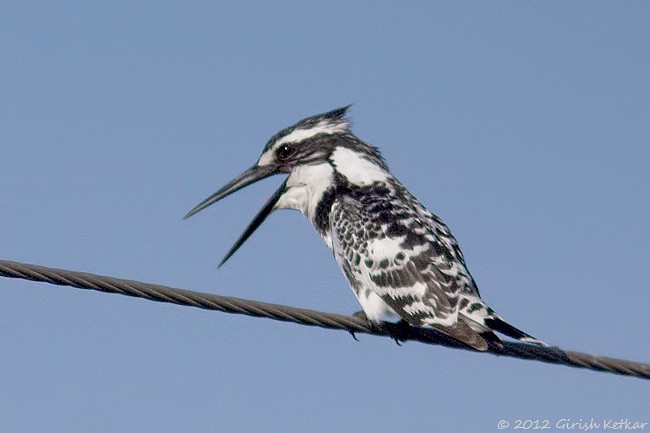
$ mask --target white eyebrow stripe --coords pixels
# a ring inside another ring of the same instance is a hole
[[[331,134],[341,132],[345,132],[349,125],[345,122],[334,123],[328,122],[320,122],[319,124],[307,129],[297,129],[291,132],[291,133],[280,139],[275,143],[274,147],[287,143],[299,142],[315,136],[319,134]]]

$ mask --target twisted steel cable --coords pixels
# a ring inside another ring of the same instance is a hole
[[[420,342],[474,351],[464,345],[433,329],[406,328],[387,323],[381,326],[373,325],[361,318],[250,300],[173,288],[165,286],[84,273],[10,261],[0,260],[0,277],[17,278],[85,289],[89,289],[158,301],[224,312],[265,318],[330,329],[345,330],[353,334],[362,333],[383,336],[389,336],[399,341],[411,340]],[[641,378],[650,380],[650,364],[640,363],[601,356],[563,350],[557,347],[541,347],[528,344],[503,341],[503,347],[490,346],[487,352],[496,355],[563,365]]]

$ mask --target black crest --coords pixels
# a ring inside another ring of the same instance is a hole
[[[296,129],[308,129],[317,125],[322,122],[341,123],[345,123],[350,124],[349,119],[346,117],[348,109],[353,105],[351,104],[332,110],[328,112],[315,115],[302,119],[293,125],[284,129],[283,129],[271,137],[264,148],[263,152],[267,151],[275,142],[283,137],[288,135]]]

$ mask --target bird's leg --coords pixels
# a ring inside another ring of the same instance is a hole
[[[364,321],[368,322],[368,323],[372,328],[373,324],[368,318],[366,314],[363,310],[356,312],[352,314],[352,317],[358,318]],[[353,331],[349,331],[352,337],[355,341],[359,341],[356,337],[355,332]]]
[[[411,328],[408,322],[404,320],[400,320],[399,322],[395,323],[386,322],[385,324],[388,330],[390,335],[394,340],[398,346],[402,345],[401,343],[409,340],[411,333]]]
[[[384,332],[391,336],[399,347],[401,343],[409,340],[411,333],[410,325],[405,320],[401,320],[397,323],[383,322],[379,324],[369,320],[365,312],[362,310],[354,313],[352,316],[360,319],[366,321],[373,330],[380,332]],[[356,336],[354,331],[349,331],[355,341],[359,341]]]

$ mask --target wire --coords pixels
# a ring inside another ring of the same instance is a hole
[[[230,313],[259,317],[330,329],[344,330],[353,334],[362,333],[383,336],[389,336],[399,341],[411,340],[430,344],[475,351],[433,329],[410,328],[406,329],[392,324],[374,325],[359,317],[343,315],[218,295],[198,292],[86,273],[45,267],[36,265],[0,260],[0,276],[41,282],[143,298],[154,301],[171,303]],[[542,347],[529,344],[504,341],[502,349],[491,344],[487,352],[499,356],[505,356],[612,373],[646,379],[650,379],[650,364],[640,363],[601,356],[563,350],[557,347]]]

